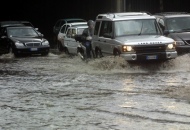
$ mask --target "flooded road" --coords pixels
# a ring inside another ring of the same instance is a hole
[[[190,54],[180,56],[175,59],[165,62],[160,62],[134,63],[130,64],[124,61],[120,58],[108,57],[92,60],[87,63],[76,57],[69,57],[63,54],[56,54],[50,53],[47,57],[37,56],[15,58],[9,54],[0,56],[0,130],[190,130],[190,79]]]

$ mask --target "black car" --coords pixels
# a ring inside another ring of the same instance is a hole
[[[26,26],[24,24],[19,21],[0,21],[0,29],[1,27],[12,26]]]
[[[190,14],[185,12],[161,12],[163,13],[158,13],[154,15],[156,17],[157,21],[162,29],[163,32],[165,36],[169,37],[175,40],[176,42],[176,49],[178,53],[178,54],[182,54],[190,52]]]
[[[42,34],[37,33],[37,32],[33,27],[27,26],[20,26],[8,25],[10,26],[1,27],[0,30],[0,54],[4,54],[12,52],[16,56],[20,55],[21,54],[37,54],[48,55],[50,46],[48,40],[44,39]]]

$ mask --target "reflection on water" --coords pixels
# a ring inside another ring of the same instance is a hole
[[[112,130],[148,130],[189,130],[190,126],[190,107],[189,103],[190,99],[188,95],[190,91],[189,87],[190,69],[190,59],[188,54],[176,58],[165,62],[151,62],[129,63],[118,57],[104,57],[100,59],[96,59],[85,62],[75,56],[71,57],[64,54],[55,55],[57,54],[50,53],[47,57],[37,56],[22,57],[16,58],[9,54],[0,56],[0,129],[5,130],[9,129],[26,130],[30,129],[41,130],[103,130],[107,129]]]

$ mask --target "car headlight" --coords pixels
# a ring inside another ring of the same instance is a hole
[[[132,47],[133,46],[122,46],[122,47],[123,52],[129,52],[134,51]]]
[[[175,48],[176,42],[172,43],[171,43],[167,45],[167,49],[174,49]]]
[[[24,45],[24,44],[18,41],[16,42],[15,43],[16,47],[23,47]]]
[[[41,43],[43,44],[41,45],[45,46],[49,46],[49,42],[47,40]]]

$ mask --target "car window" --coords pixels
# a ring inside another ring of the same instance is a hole
[[[66,25],[63,25],[63,26],[60,31],[62,33],[66,32],[65,31]]]
[[[110,38],[112,35],[112,22],[110,21],[103,21],[101,26],[100,33],[100,37],[105,37]]]
[[[66,32],[67,37],[71,37],[72,31],[72,29],[70,28],[67,30],[67,34]]]
[[[71,26],[70,25],[66,25],[65,31],[66,33],[67,29]]]
[[[77,33],[78,35],[82,35],[83,32],[85,28],[78,28]]]
[[[190,17],[178,17],[176,18],[168,18],[166,21],[168,28],[168,30],[178,31],[181,30],[190,29]]]

